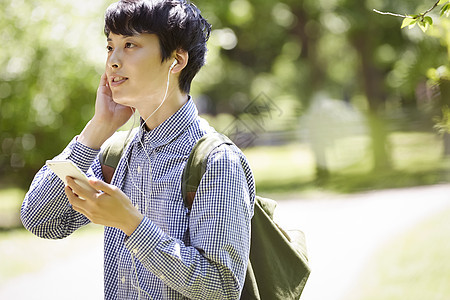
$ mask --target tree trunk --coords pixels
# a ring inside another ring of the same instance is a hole
[[[326,76],[322,65],[317,55],[317,46],[320,36],[319,22],[311,22],[317,17],[310,14],[308,10],[304,8],[303,2],[298,2],[297,4],[291,7],[293,14],[298,17],[296,24],[291,30],[292,35],[298,37],[302,46],[301,59],[308,62],[309,78],[308,84],[309,88],[302,90],[302,98],[307,100],[306,106],[311,105],[310,101],[316,92],[322,90],[323,86],[323,80]],[[325,148],[312,145],[312,148],[316,163],[315,171],[316,169],[316,181],[323,182],[329,178],[330,173],[327,162]],[[310,21],[309,30],[306,29],[307,25]]]
[[[364,90],[369,104],[369,124],[371,132],[372,146],[374,165],[374,170],[391,169],[391,159],[388,135],[385,122],[382,117],[385,107],[385,99],[383,82],[383,78],[381,73],[375,66],[373,62],[373,48],[371,45],[371,36],[368,31],[362,31],[355,33],[352,37],[353,46],[359,54],[360,60],[362,77]]]
[[[441,78],[439,86],[440,92],[439,111],[441,115],[440,116],[442,119],[449,118],[450,116],[442,116],[443,112],[442,107],[446,106],[450,108],[450,80],[443,78]],[[443,154],[444,158],[450,158],[450,133],[448,132],[450,128],[447,128],[447,133],[446,131],[443,135]]]

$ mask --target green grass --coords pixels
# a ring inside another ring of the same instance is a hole
[[[4,189],[0,189],[0,213],[3,212],[8,212],[15,211],[20,208],[20,202],[16,201],[19,199],[23,199],[25,194],[26,193],[22,190],[18,188],[6,188]]]
[[[362,273],[354,291],[344,299],[353,300],[401,300],[405,299],[412,300],[445,300],[450,298],[450,260],[449,256],[450,250],[450,210],[447,210],[418,225],[407,233],[396,238],[381,248],[370,263]]]
[[[0,229],[5,228],[13,228],[21,226],[20,219],[20,209],[21,203],[24,197],[25,193],[22,189],[16,188],[10,188],[0,189]]]
[[[300,144],[290,144],[286,145],[273,147],[260,147],[245,149],[244,152],[248,159],[254,175],[258,191],[267,192],[295,192],[306,188],[302,183],[311,182],[314,178],[314,161],[312,155],[307,146]]]
[[[442,143],[442,138],[435,134],[430,133],[412,132],[405,133],[403,132],[397,132],[390,134],[390,141],[392,149],[392,161],[395,168],[400,170],[416,172],[438,167],[442,153],[443,148]]]
[[[328,179],[319,181],[315,177],[315,165],[314,156],[309,146],[299,143],[273,147],[260,147],[244,149],[253,171],[257,185],[257,193],[262,194],[282,194],[305,193],[318,190],[335,193],[349,193],[370,190],[407,187],[448,182],[450,175],[450,162],[442,159],[442,140],[433,133],[409,132],[395,132],[390,135],[392,154],[392,169],[372,171],[373,163],[367,139],[360,137],[354,137],[335,142],[335,147],[327,150],[327,157],[331,174]]]

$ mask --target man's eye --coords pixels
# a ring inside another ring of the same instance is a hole
[[[109,52],[113,50],[113,48],[112,47],[108,45],[107,47],[106,45],[106,49],[108,53]]]
[[[125,45],[125,48],[134,48],[135,46],[135,45],[129,42],[128,41]]]

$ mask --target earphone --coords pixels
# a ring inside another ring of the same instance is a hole
[[[169,69],[171,71],[173,68],[173,66],[174,68],[177,63],[177,60],[175,59]]]

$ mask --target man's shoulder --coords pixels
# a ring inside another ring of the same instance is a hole
[[[212,135],[217,132],[206,120],[198,116],[195,121],[188,127],[186,131],[181,134],[172,144],[172,148],[173,147],[177,149],[183,149],[184,155],[189,156],[192,150],[199,140],[206,135]],[[245,164],[247,164],[247,160],[244,154],[241,149],[231,142],[232,143],[224,143],[220,145],[211,151],[207,157],[209,162],[211,158],[215,157],[215,159],[224,160],[234,160],[236,159],[240,161]]]
[[[178,143],[182,143],[189,148],[190,152],[197,142],[205,135],[209,133],[215,132],[215,129],[209,125],[209,123],[204,119],[198,116],[191,124],[186,131],[179,136]]]

